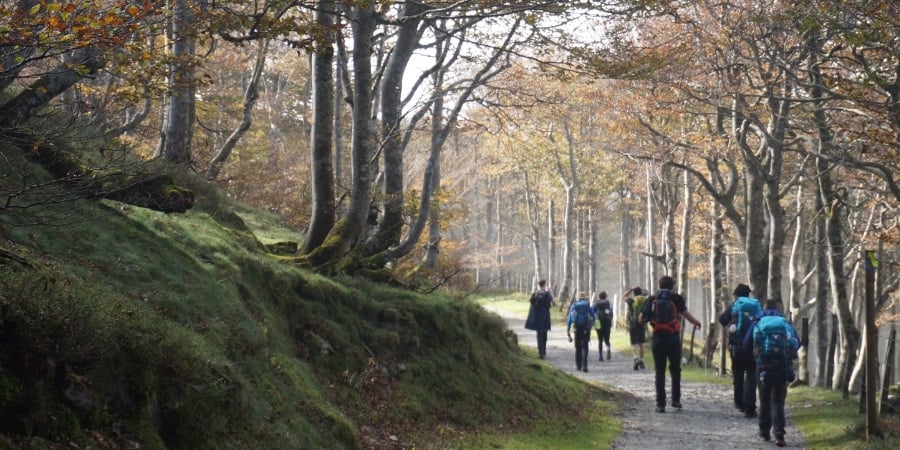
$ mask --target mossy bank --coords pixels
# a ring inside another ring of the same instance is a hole
[[[271,216],[230,202],[201,180],[183,177],[177,181],[193,190],[195,208],[183,214],[168,214],[108,200],[69,199],[49,202],[46,190],[33,189],[15,197],[14,207],[0,212],[0,448],[114,448],[185,449],[410,448],[452,447],[476,430],[524,430],[532,420],[554,418],[578,421],[577,397],[606,395],[525,356],[502,320],[466,298],[437,294],[426,296],[352,277],[325,278],[296,266],[292,258],[270,253],[302,239]],[[40,183],[42,173],[37,169],[18,178],[8,171],[1,180],[7,196],[14,184]],[[18,149],[2,143],[0,150],[13,167],[27,166]]]

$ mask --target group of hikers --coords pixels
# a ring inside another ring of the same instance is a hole
[[[775,446],[785,446],[785,415],[784,408],[787,386],[796,377],[791,362],[799,346],[799,340],[793,328],[780,312],[778,299],[767,299],[764,306],[750,295],[752,291],[746,284],[739,284],[733,292],[734,302],[718,316],[718,321],[729,330],[729,351],[731,355],[735,406],[748,418],[758,418],[759,437],[770,442],[774,433]],[[702,323],[691,314],[683,297],[675,291],[675,280],[668,275],[659,279],[657,290],[652,294],[637,286],[625,292],[626,316],[625,324],[629,334],[633,360],[633,371],[644,369],[644,349],[648,323],[652,332],[651,349],[655,370],[656,412],[665,414],[667,403],[665,371],[667,366],[671,377],[671,407],[681,410],[681,361],[682,357],[681,324],[683,318],[699,330]],[[600,291],[592,303],[586,292],[579,292],[569,307],[566,320],[567,337],[575,347],[576,370],[588,373],[589,345],[592,329],[597,332],[599,361],[611,360],[610,334],[613,326],[613,307],[605,291]],[[547,354],[547,339],[550,328],[550,308],[557,303],[543,278],[530,298],[530,306],[525,328],[536,332],[539,358],[545,359]],[[757,392],[759,399],[758,413],[756,404]]]

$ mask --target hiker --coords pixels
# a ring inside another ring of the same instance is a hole
[[[536,331],[537,335],[537,347],[540,359],[546,359],[546,351],[548,332],[551,328],[551,322],[550,309],[555,303],[552,293],[547,288],[545,279],[538,280],[538,289],[531,294],[530,301],[530,307],[525,326],[526,329]]]
[[[680,315],[684,317],[698,329],[701,328],[701,323],[688,311],[685,299],[674,291],[675,280],[669,276],[662,276],[659,281],[659,288],[654,295],[650,296],[645,303],[639,316],[639,322],[644,323],[650,322],[653,330],[651,347],[655,366],[656,409],[657,413],[665,413],[666,400],[665,383],[665,372],[667,359],[671,378],[671,407],[681,410],[682,406],[681,401],[681,357],[682,353],[680,329]]]
[[[643,307],[646,297],[640,287],[635,287],[626,293],[626,319],[633,356],[633,370],[644,369],[644,344],[646,341],[646,324],[638,322],[638,317]]]
[[[729,334],[729,341],[732,361],[733,393],[735,406],[748,418],[756,417],[756,368],[752,346],[743,346],[744,338],[753,323],[762,313],[762,308],[758,299],[750,297],[751,289],[748,285],[741,283],[733,291],[734,300],[730,309]]]
[[[799,340],[794,329],[778,309],[779,299],[772,298],[767,300],[761,316],[752,328],[752,344],[755,357],[759,387],[759,409],[758,420],[760,437],[766,441],[770,441],[772,431],[775,437],[775,446],[785,447],[785,411],[784,407],[788,383],[794,381],[795,375],[791,361],[799,346]],[[751,340],[748,336],[745,341]]]
[[[613,308],[605,291],[601,291],[598,295],[597,301],[592,306],[593,311],[596,318],[595,327],[598,338],[599,361],[604,361],[604,342],[606,346],[606,359],[611,360],[611,348],[610,339],[613,320]]]
[[[588,372],[588,362],[589,344],[591,332],[591,328],[596,318],[589,302],[587,294],[583,292],[579,292],[575,301],[570,310],[567,321],[567,335],[571,343],[573,341],[571,330],[574,324],[575,330],[575,334],[576,366],[578,371]]]

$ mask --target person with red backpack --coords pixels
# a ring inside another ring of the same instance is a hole
[[[674,291],[675,282],[671,276],[662,276],[659,281],[659,290],[646,301],[638,319],[642,323],[650,322],[653,330],[651,345],[655,367],[656,412],[665,413],[666,402],[665,379],[666,362],[668,362],[671,379],[671,407],[681,410],[682,406],[681,401],[681,362],[682,350],[680,330],[680,317],[682,316],[694,325],[697,329],[701,328],[701,323],[688,311],[685,299]]]

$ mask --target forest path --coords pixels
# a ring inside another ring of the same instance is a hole
[[[650,370],[633,371],[633,361],[630,353],[624,354],[613,349],[611,359],[599,363],[596,334],[591,337],[588,373],[576,371],[574,345],[569,343],[564,328],[549,330],[546,361],[565,372],[590,382],[598,382],[630,394],[631,400],[622,405],[623,419],[623,431],[611,448],[624,449],[775,449],[774,441],[766,442],[759,438],[757,418],[745,418],[733,405],[731,386],[682,381],[682,411],[667,407],[666,413],[655,413],[654,371]],[[508,312],[486,306],[506,320],[509,328],[516,333],[520,344],[536,349],[536,332],[524,329],[524,319]],[[792,423],[790,412],[787,408],[786,448],[806,448],[805,442]],[[645,345],[645,360],[652,359],[649,343]],[[671,395],[671,381],[667,371],[666,394]],[[613,333],[626,333],[617,328]]]

